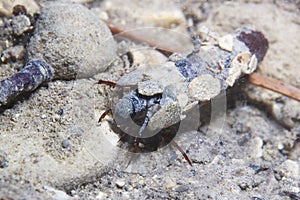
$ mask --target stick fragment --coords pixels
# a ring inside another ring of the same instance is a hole
[[[42,84],[52,80],[53,76],[53,70],[51,66],[44,61],[38,60],[32,60],[25,64],[24,68],[14,75],[9,78],[5,79],[0,82],[0,107],[7,105],[13,101],[19,96],[25,93],[30,92],[34,90]]]
[[[250,83],[254,84],[254,85],[258,86],[277,92],[286,96],[293,99],[300,101],[300,89],[297,88],[293,86],[277,80],[261,75],[257,73],[253,73],[251,74],[250,74],[248,79]]]
[[[144,43],[149,45],[149,46],[153,47],[157,50],[164,54],[164,55],[168,56],[172,55],[175,51],[167,47],[157,44],[156,44],[153,42],[146,40],[143,38],[125,31],[118,27],[104,20],[103,20],[111,31],[113,35],[119,34],[119,35],[129,39],[136,42],[140,43]]]

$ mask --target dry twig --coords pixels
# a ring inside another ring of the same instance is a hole
[[[108,27],[111,31],[113,35],[119,34],[119,35],[129,39],[136,42],[140,43],[144,43],[152,47],[153,47],[165,55],[168,56],[172,55],[175,51],[167,47],[162,46],[158,44],[153,43],[150,41],[148,41],[143,38],[125,31],[118,27],[113,25],[110,23],[106,21],[104,21]]]
[[[274,91],[284,95],[290,98],[300,101],[300,89],[297,88],[293,86],[277,80],[261,75],[257,73],[254,73],[250,74],[248,79],[250,83]]]

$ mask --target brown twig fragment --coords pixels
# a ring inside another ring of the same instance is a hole
[[[293,99],[300,101],[300,90],[297,88],[286,83],[281,82],[277,80],[270,78],[264,76],[254,72],[254,73],[250,74],[248,79],[251,84],[258,86],[277,92],[286,96]],[[160,46],[160,45],[150,42],[143,38],[134,35],[130,33],[126,32],[120,28],[107,22],[106,23],[107,25],[113,34],[118,34],[122,33],[122,36],[137,42],[144,43],[145,43],[153,47],[154,47],[165,55],[169,56],[177,51],[175,50],[174,50]]]
[[[260,86],[267,89],[277,92],[286,96],[293,99],[300,101],[300,89],[290,85],[277,80],[269,78],[265,76],[261,75],[257,73],[253,73],[249,75],[249,82],[255,85]]]
[[[118,27],[106,21],[104,21],[108,27],[111,31],[113,35],[119,34],[119,35],[129,39],[136,42],[140,43],[144,43],[150,46],[155,48],[155,49],[159,51],[165,55],[168,56],[172,55],[175,51],[167,47],[161,46],[163,45],[156,44],[143,38],[125,31]]]

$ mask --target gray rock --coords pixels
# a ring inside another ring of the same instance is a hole
[[[70,143],[68,139],[64,139],[66,140],[63,140],[61,145],[62,145],[63,148],[68,148],[70,145]]]
[[[25,15],[18,15],[14,17],[13,17],[11,21],[12,29],[13,33],[18,36],[20,36],[27,31],[31,30],[33,27],[32,28],[31,23],[29,17]]]
[[[138,92],[143,95],[150,96],[164,92],[163,91],[163,90],[162,86],[158,84],[158,83],[154,81],[149,80],[147,81],[139,82],[138,85]]]
[[[184,192],[189,190],[189,187],[186,185],[181,185],[177,187],[176,186],[175,191],[180,192]]]
[[[28,58],[37,58],[41,57],[54,67],[55,74],[55,78],[64,79],[71,79],[76,78],[89,77],[97,73],[104,71],[114,59],[116,55],[116,44],[108,28],[101,20],[85,7],[79,4],[72,4],[56,2],[48,2],[41,11],[41,14],[36,25],[34,35],[31,39],[28,49]]]

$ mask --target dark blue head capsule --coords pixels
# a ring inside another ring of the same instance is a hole
[[[117,103],[114,109],[114,118],[118,120],[119,125],[125,125],[126,127],[126,122],[129,126],[132,120],[135,124],[142,125],[145,119],[147,113],[150,107],[151,107],[155,104],[159,104],[163,94],[159,94],[151,96],[145,96],[140,94],[136,91],[130,93],[123,96]]]

